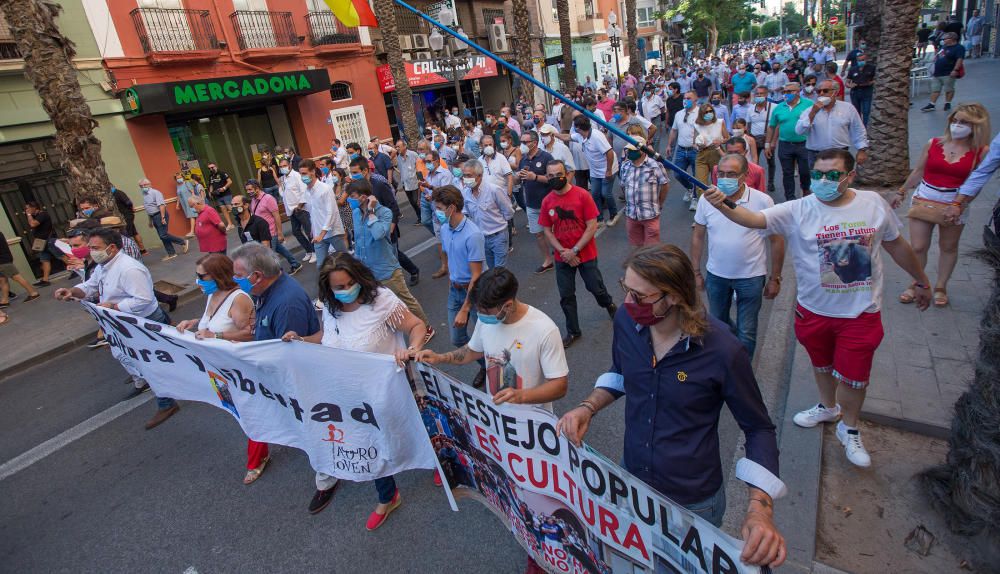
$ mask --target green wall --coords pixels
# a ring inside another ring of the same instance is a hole
[[[574,38],[572,44],[573,58],[576,63],[577,84],[583,84],[587,75],[594,77],[594,62],[592,50],[592,42],[590,38]],[[545,58],[562,55],[561,42],[557,39],[549,38],[545,44]],[[559,78],[557,65],[547,67],[548,85],[552,87],[558,86]]]

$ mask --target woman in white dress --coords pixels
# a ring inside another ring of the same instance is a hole
[[[712,185],[710,178],[711,172],[721,158],[721,144],[729,138],[724,119],[716,117],[715,111],[711,104],[704,104],[700,106],[695,124],[695,146],[698,150],[696,161],[696,178],[707,186]],[[692,202],[691,206],[696,206],[696,202]]]
[[[411,313],[402,301],[390,290],[380,285],[366,266],[349,254],[340,252],[326,260],[319,273],[319,298],[323,305],[322,315],[323,329],[314,335],[303,337],[292,331],[282,336],[285,341],[298,340],[343,349],[393,355],[401,366],[421,349],[426,335],[426,324]],[[402,503],[393,476],[374,480],[379,502],[365,524],[368,530],[375,530],[386,520],[387,516]],[[321,491],[328,491],[336,485],[336,479],[323,473],[316,473],[317,488]]]
[[[176,326],[179,331],[194,331],[197,338],[202,339],[212,338],[234,342],[253,341],[252,329],[254,324],[254,304],[250,296],[239,288],[233,280],[233,263],[227,256],[220,254],[209,254],[199,259],[196,264],[197,283],[207,296],[206,306],[202,318],[182,321]],[[248,439],[248,454],[244,484],[250,484],[258,479],[269,462],[269,452],[267,443],[261,443]],[[223,403],[230,399],[220,396]]]

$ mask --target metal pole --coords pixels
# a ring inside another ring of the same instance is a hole
[[[458,58],[453,56],[450,60],[453,78],[453,83],[456,97],[459,109],[459,117],[464,123],[465,117],[465,111],[466,107],[462,97],[460,84],[458,76],[458,67],[457,69]]]
[[[487,49],[479,45],[465,36],[454,31],[443,25],[435,19],[421,12],[403,0],[392,0],[398,5],[446,33],[454,37],[500,64],[511,72],[541,89],[554,98],[560,100],[595,123],[603,127],[616,136],[621,138],[627,143],[638,146],[638,142],[617,127],[598,117],[571,99],[565,99],[562,95],[541,83],[529,74],[523,71]],[[678,166],[660,155],[657,151],[648,144],[642,147],[645,153],[676,173],[679,178],[702,190],[707,189],[706,185],[683,170]],[[735,204],[727,199],[727,205],[734,208]]]
[[[616,84],[620,83],[621,77],[619,64],[618,49],[619,51],[620,40],[614,42],[612,47],[615,57],[616,80]]]

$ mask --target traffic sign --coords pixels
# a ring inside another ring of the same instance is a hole
[[[839,21],[839,17],[837,16],[831,16],[829,19],[829,24],[832,25],[837,25]]]

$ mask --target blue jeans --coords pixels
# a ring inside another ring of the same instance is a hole
[[[425,198],[421,191],[420,206],[420,220],[423,226],[433,235],[435,235],[433,222],[434,220],[434,204]]]
[[[326,235],[322,241],[314,244],[315,248],[317,270],[321,268],[328,254],[338,252],[346,252],[345,235],[338,235],[334,236]]]
[[[151,220],[156,231],[163,244],[168,255],[176,255],[174,245],[185,245],[185,240],[172,235],[168,231],[168,227],[169,215],[165,218],[161,217],[161,214],[157,213],[150,216]]]
[[[272,235],[271,240],[271,244],[274,251],[287,260],[293,270],[301,265],[283,243],[278,241],[278,235]]]
[[[721,527],[726,508],[726,503],[725,488],[723,485],[714,495],[703,501],[683,506],[688,510],[706,520],[717,527]]]
[[[468,343],[470,339],[469,329],[474,327],[473,322],[477,319],[477,314],[474,307],[470,309],[467,324],[461,328],[454,327],[454,321],[457,314],[464,304],[467,294],[467,289],[461,289],[452,284],[449,285],[448,306],[448,323],[451,341],[453,346],[460,348]],[[482,358],[477,361],[481,367],[485,368],[485,362]]]
[[[693,176],[698,153],[697,149],[690,147],[678,147],[675,152],[674,163],[683,171],[687,172],[689,171]],[[685,178],[678,178],[687,191],[693,189],[693,185]]]
[[[873,87],[857,88],[852,89],[850,95],[852,103],[862,118],[863,124],[867,126],[869,121],[870,115],[871,105],[873,97]]]
[[[387,504],[391,502],[397,490],[397,487],[393,476],[379,478],[374,480],[375,485],[378,495],[379,504]]]
[[[496,233],[485,236],[485,249],[486,263],[488,268],[503,267],[505,264],[509,248],[507,229],[505,229]]]
[[[612,174],[603,178],[591,176],[590,181],[590,191],[599,211],[598,218],[599,222],[603,221],[603,212],[605,208],[608,210],[609,217],[613,219],[617,215],[618,211],[613,189],[613,184],[616,177]]]
[[[728,325],[746,349],[751,359],[755,351],[758,317],[762,304],[762,296],[765,283],[765,276],[737,279],[726,279],[706,271],[705,283],[710,313]],[[734,294],[736,296],[737,310],[735,327],[729,317]]]

